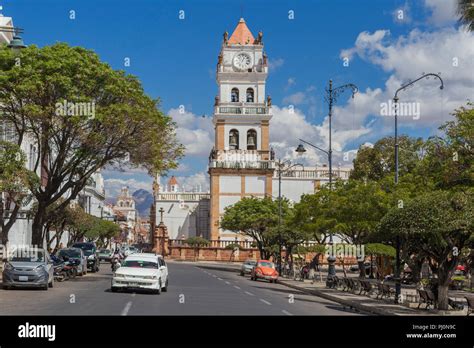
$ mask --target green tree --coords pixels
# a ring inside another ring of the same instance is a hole
[[[377,141],[373,147],[363,146],[360,147],[356,157],[353,162],[355,168],[351,171],[350,178],[357,180],[368,180],[377,181],[387,176],[392,176],[395,171],[394,150],[394,146],[395,142],[393,137],[386,137]],[[401,135],[398,140],[399,144],[399,175],[402,176],[412,172],[416,167],[418,162],[423,155],[423,140],[420,138],[413,138],[405,135]]]
[[[187,245],[195,247],[202,247],[206,246],[210,244],[210,241],[202,237],[198,236],[194,236],[188,238],[184,241]]]
[[[38,177],[33,173],[25,168],[26,157],[18,145],[10,142],[0,141],[0,241],[3,245],[7,244],[10,230],[17,219],[20,209],[31,201],[32,197],[28,189],[30,187],[36,187],[38,183]],[[9,214],[5,217],[5,211]]]
[[[4,46],[0,47],[0,113],[4,119],[14,126],[19,144],[28,136],[36,143],[39,155],[34,166],[34,171],[41,170],[41,186],[29,187],[38,204],[37,211],[33,219],[32,243],[41,245],[45,237],[45,225],[49,207],[60,199],[65,198],[57,209],[64,209],[82,190],[93,173],[107,165],[121,168],[127,161],[130,166],[139,166],[154,174],[176,167],[176,160],[182,155],[183,149],[176,139],[174,122],[158,109],[159,101],[147,96],[137,78],[113,69],[107,64],[102,62],[94,52],[78,47],[71,47],[63,43],[41,48],[32,45],[22,50],[19,57],[21,64],[17,66],[12,52]]]
[[[462,24],[467,26],[468,30],[473,31],[474,31],[474,2],[471,0],[458,0],[457,12],[459,16],[459,22]]]
[[[332,230],[336,223],[335,219],[330,214],[331,207],[330,204],[330,196],[331,192],[328,187],[322,187],[319,191],[314,194],[306,194],[301,197],[300,202],[295,204],[293,216],[291,224],[296,229],[306,234],[308,240],[318,241],[321,244],[325,243],[328,236],[328,232]]]
[[[119,225],[116,224],[110,221],[103,220],[97,217],[89,215],[90,224],[90,228],[86,232],[84,236],[90,241],[94,241],[99,248],[105,247],[108,241],[113,237],[118,237],[121,231]]]
[[[269,198],[265,198],[261,199],[253,197],[245,197],[235,204],[225,208],[224,215],[220,223],[220,227],[253,238],[262,258],[267,260],[274,252],[273,247],[277,242],[277,235],[275,232],[278,225],[278,202],[273,201]]]
[[[386,193],[381,189],[379,184],[374,182],[362,182],[354,180],[350,180],[346,183],[341,183],[335,187],[329,201],[329,216],[333,218],[336,222],[333,231],[339,235],[343,241],[353,244],[360,245],[367,243],[370,239],[372,234],[375,230],[381,218],[385,215],[388,210],[388,198]],[[365,276],[364,260],[358,260],[360,278]]]
[[[294,207],[287,198],[282,197],[281,202],[281,223],[274,226],[270,226],[268,233],[267,245],[265,246],[269,253],[274,256],[274,260],[279,260],[281,256],[280,253],[280,247],[285,249],[285,258],[288,262],[288,258],[293,252],[294,248],[311,238],[311,234],[306,230],[297,226],[298,218],[296,215],[296,211]],[[279,214],[279,205],[278,200],[274,200],[273,203],[277,209],[277,214]]]
[[[474,187],[474,108],[472,103],[468,103],[466,107],[462,107],[454,111],[454,119],[447,122],[439,128],[443,132],[442,136],[438,136],[429,138],[426,143],[427,154],[420,163],[419,168],[419,176],[427,178],[435,183],[435,189],[454,190],[465,190]]]
[[[198,254],[199,248],[207,246],[210,244],[210,241],[202,237],[198,236],[192,236],[194,237],[190,237],[185,240],[185,243],[194,249],[194,260],[196,261],[198,257]]]
[[[48,250],[54,243],[55,247],[53,252],[56,252],[59,248],[60,242],[66,230],[66,226],[70,223],[73,216],[73,212],[70,206],[65,207],[64,209],[58,210],[57,207],[63,201],[61,199],[49,206],[46,213],[47,215],[45,226],[44,226],[46,238],[46,243]],[[37,204],[35,203],[31,212],[33,215],[33,217],[36,212]]]
[[[440,309],[448,309],[448,285],[459,259],[458,255],[465,246],[473,247],[472,243],[474,230],[474,212],[473,207],[474,197],[471,193],[439,191],[427,193],[408,202],[402,209],[396,208],[391,209],[382,219],[378,228],[378,232],[384,241],[393,245],[398,235],[400,237],[402,249],[408,247],[414,250],[415,255],[419,258],[428,257],[432,260],[438,277],[438,305]]]
[[[97,246],[100,248],[104,248],[108,245],[112,238],[118,237],[119,236],[121,231],[119,225],[111,221],[103,220],[101,218],[100,223],[101,227],[102,225],[101,232],[98,237],[97,242]]]
[[[68,245],[72,245],[73,243],[78,242],[83,239],[86,235],[93,227],[93,221],[92,216],[86,213],[83,208],[76,204],[71,206],[70,215],[67,223],[65,227],[69,233],[69,240]]]

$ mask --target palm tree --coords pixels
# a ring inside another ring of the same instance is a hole
[[[458,0],[457,12],[460,17],[459,20],[460,23],[466,26],[469,31],[474,31],[474,1],[472,0]]]

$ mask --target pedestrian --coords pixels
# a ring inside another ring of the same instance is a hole
[[[315,271],[319,271],[319,255],[321,254],[316,254],[314,258],[312,260],[310,264],[311,269],[314,269]]]

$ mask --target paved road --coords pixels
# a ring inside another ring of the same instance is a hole
[[[272,284],[261,281],[254,282],[233,272],[212,269],[192,264],[169,262],[170,282],[168,292],[157,295],[145,293],[110,293],[111,272],[109,264],[103,264],[99,273],[89,273],[85,276],[61,283],[55,283],[55,287],[47,291],[30,289],[20,290],[0,290],[0,315],[359,315],[359,313],[347,310],[337,303],[313,296],[304,294],[279,284]]]

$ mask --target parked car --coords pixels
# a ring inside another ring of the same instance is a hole
[[[243,263],[241,268],[240,273],[241,276],[245,276],[245,274],[250,274],[252,270],[255,266],[258,263],[254,260],[249,260],[251,259],[247,260]]]
[[[97,249],[95,243],[91,242],[82,242],[80,243],[75,243],[71,246],[74,248],[78,248],[82,249],[84,253],[87,258],[87,266],[91,271],[92,272],[97,272],[99,271],[100,263],[99,258],[97,254]]]
[[[54,286],[54,272],[53,263],[45,249],[39,248],[32,248],[26,253],[17,253],[10,258],[6,263],[2,275],[4,289],[9,289],[13,287],[38,287],[44,290]]]
[[[77,268],[77,274],[81,276],[87,274],[87,258],[84,253],[82,249],[78,248],[67,248],[63,249],[60,249],[57,254],[58,258],[75,262],[75,264]]]
[[[163,257],[159,255],[148,253],[138,253],[129,256],[122,262],[120,267],[115,272],[113,275],[111,287],[111,291],[115,292],[120,289],[135,289],[150,290],[160,295],[161,291],[167,291],[169,282],[168,269]]]
[[[98,253],[99,259],[101,261],[103,261],[110,262],[113,254],[112,250],[106,249],[100,249]]]
[[[129,249],[129,255],[137,253],[141,252],[139,250],[139,249],[133,246],[132,245]]]
[[[278,278],[278,272],[276,271],[274,263],[268,260],[258,260],[257,263],[251,272],[251,280],[257,281],[255,280],[262,279],[267,280],[271,283],[276,283]]]
[[[140,252],[139,251],[139,249],[135,247],[127,245],[126,245],[121,248],[122,252],[125,256],[128,256],[132,254]]]

